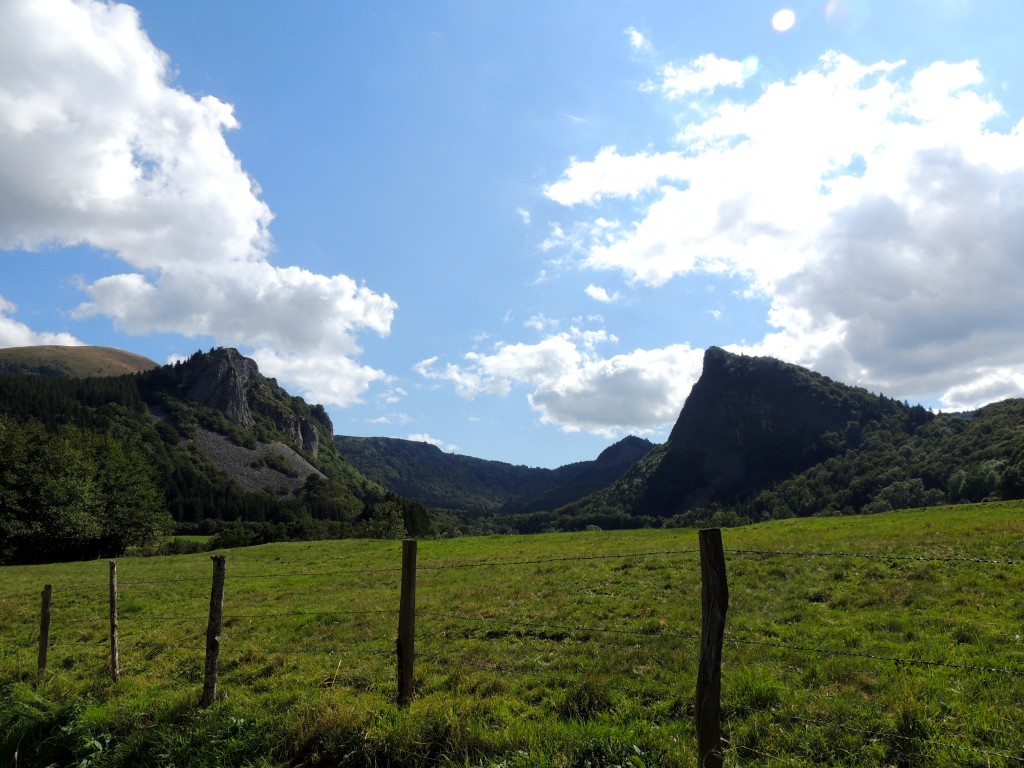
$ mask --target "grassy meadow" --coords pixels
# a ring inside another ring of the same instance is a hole
[[[359,540],[279,544],[228,551],[219,694],[212,709],[199,709],[211,564],[207,554],[119,560],[122,680],[114,684],[108,674],[107,561],[0,568],[0,766],[592,766],[695,766],[693,700],[700,631],[700,588],[697,534],[691,530],[645,530],[421,541],[418,555],[416,696],[408,710],[396,707],[395,650],[401,552],[400,542]],[[1021,766],[1024,759],[1024,502],[1005,502],[848,517],[788,520],[723,531],[731,596],[723,661],[723,705],[727,766]],[[49,663],[41,683],[35,682],[40,592],[45,583],[54,585]],[[814,558],[767,552],[848,552]]]

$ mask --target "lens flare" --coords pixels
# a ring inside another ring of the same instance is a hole
[[[857,30],[863,25],[870,13],[869,0],[827,0],[823,10],[823,15],[826,23],[834,27],[841,27],[851,30]]]
[[[787,8],[782,8],[773,15],[771,22],[773,29],[778,32],[787,32],[793,27],[796,21],[796,16],[794,10]]]

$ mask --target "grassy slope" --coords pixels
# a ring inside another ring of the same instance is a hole
[[[0,365],[31,370],[46,369],[71,377],[112,376],[136,373],[158,367],[157,363],[140,355],[113,348],[97,346],[65,346],[46,345],[40,346],[0,349]]]
[[[20,764],[157,765],[334,765],[693,766],[692,701],[698,647],[700,583],[694,530],[646,530],[421,542],[419,558],[417,699],[407,713],[395,709],[393,658],[400,554],[397,542],[352,541],[282,544],[228,552],[228,579],[219,702],[209,713],[198,710],[210,562],[202,555],[120,561],[123,680],[117,686],[104,676],[106,562],[0,569],[4,593],[0,601],[0,765],[9,765],[15,744],[21,743]],[[722,680],[729,765],[942,766],[1011,766],[1024,761],[1024,679],[1020,675],[798,651],[791,646],[1023,671],[1024,566],[841,556],[813,558],[728,553],[731,601]],[[899,512],[869,517],[788,520],[724,531],[725,548],[847,552],[1024,560],[1024,503],[1014,502]],[[39,587],[54,584],[52,659],[44,682],[33,691]]]

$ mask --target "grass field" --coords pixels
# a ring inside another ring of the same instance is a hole
[[[181,535],[177,534],[175,535],[167,536],[166,539],[170,541],[177,540],[204,544],[214,537],[208,535]]]
[[[0,569],[0,765],[38,766],[633,766],[694,766],[693,701],[700,628],[700,580],[695,530],[649,530],[425,541],[419,543],[416,696],[408,710],[395,706],[395,641],[399,593],[400,543],[368,540],[282,544],[229,551],[218,700],[210,710],[199,709],[211,567],[207,554],[119,560],[122,679],[115,685],[108,676],[107,561]],[[723,531],[731,597],[723,665],[723,703],[727,766],[1021,766],[1024,754],[1024,503],[1012,502],[902,512],[866,517],[789,520]],[[54,585],[48,672],[36,686],[39,594],[44,583]],[[847,553],[815,557],[772,552]]]

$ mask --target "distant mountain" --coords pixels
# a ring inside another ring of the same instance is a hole
[[[431,507],[474,513],[513,514],[555,509],[609,484],[655,446],[650,441],[633,436],[627,437],[602,452],[596,460],[575,463],[554,469],[535,468],[445,453],[435,446],[426,443],[392,438],[335,436],[335,446],[363,475],[393,492]]]
[[[944,503],[1024,497],[1024,400],[1008,400],[969,414],[941,414],[848,386],[806,369],[770,358],[745,357],[711,347],[705,354],[703,372],[686,401],[667,443],[651,452],[613,484],[546,517],[520,522],[520,528],[555,527],[577,528],[587,524],[699,524],[706,521],[751,520],[819,514],[851,514]]]
[[[111,526],[94,518],[104,506],[104,487],[113,483],[105,466],[116,459],[126,466],[143,467],[139,488],[154,483],[164,507],[179,527],[213,521],[245,521],[281,524],[305,520],[326,521],[335,535],[394,535],[407,532],[421,535],[430,532],[428,511],[368,480],[339,455],[333,444],[333,426],[323,407],[290,395],[273,380],[261,375],[255,363],[232,349],[214,349],[173,365],[149,367],[133,375],[80,377],[60,373],[55,361],[80,372],[82,360],[133,360],[132,355],[86,354],[74,347],[66,353],[47,353],[44,372],[0,373],[0,454],[6,451],[0,471],[0,560],[52,557],[96,556],[97,549],[137,541],[138,536],[102,544],[97,537]],[[130,489],[122,489],[119,504],[131,508]],[[66,539],[54,552],[49,544]],[[72,529],[64,523],[79,520]]]
[[[0,349],[0,373],[13,373],[57,377],[106,377],[143,372],[159,367],[157,363],[145,357],[119,349],[99,346],[63,346],[46,345]]]

